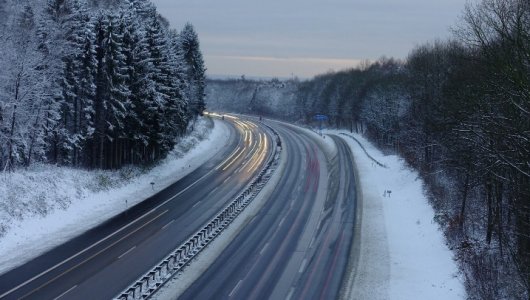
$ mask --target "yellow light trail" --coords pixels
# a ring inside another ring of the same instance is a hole
[[[260,147],[261,143],[261,136],[258,134],[260,138],[259,141],[259,143],[254,143],[254,144],[251,149],[249,154],[253,154],[252,155],[251,159],[247,160],[247,162],[239,169],[242,170],[250,163],[254,161],[256,155],[257,156],[259,152],[257,149],[254,153],[254,151],[255,149]]]
[[[266,154],[267,147],[268,145],[266,135],[265,137],[265,133],[263,138],[264,142],[264,146],[260,148],[258,159],[254,161],[250,168],[247,172],[253,172],[263,160]],[[261,133],[260,135],[260,145],[261,143]]]
[[[224,171],[228,168],[243,154],[244,150],[244,148],[242,148],[242,151],[234,158],[233,158],[231,162],[222,169]]]
[[[240,150],[240,147],[238,147],[232,154],[219,165],[218,166],[216,169],[217,170],[220,168],[229,160]]]

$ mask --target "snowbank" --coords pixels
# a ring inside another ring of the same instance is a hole
[[[423,183],[416,172],[406,168],[405,163],[396,155],[386,156],[360,135],[352,134],[364,146],[366,153],[355,140],[343,135],[338,135],[346,140],[353,152],[358,171],[362,197],[362,208],[361,219],[359,259],[351,283],[350,299],[466,299],[466,293],[451,251],[447,247],[442,233],[433,219],[435,213],[424,194]],[[326,130],[327,134],[350,133],[346,131]],[[382,163],[386,168],[379,165],[366,155],[368,154],[374,159]]]
[[[127,208],[147,198],[188,174],[204,163],[222,149],[229,138],[230,132],[227,126],[216,119],[213,124],[209,119],[199,119],[194,132],[181,140],[168,157],[155,167],[149,170],[138,168],[125,168],[119,171],[90,171],[47,165],[37,165],[28,170],[22,170],[11,173],[0,174],[0,274],[33,258],[122,212]],[[150,182],[156,182],[153,189]]]

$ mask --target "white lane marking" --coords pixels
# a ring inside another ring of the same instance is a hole
[[[263,247],[259,253],[261,255],[264,253],[269,246],[269,242],[268,241],[264,247]]]
[[[191,188],[203,179],[215,171],[223,165],[229,158],[215,168],[214,168],[191,184],[180,192],[175,195],[152,209],[131,222],[112,233],[95,243],[88,247],[65,260],[31,278],[22,283],[1,295],[0,294],[0,298],[4,297],[23,286],[48,273],[54,270],[77,257],[93,248],[112,237],[136,223],[140,220],[147,216],[174,199],[182,194]],[[234,153],[235,154],[239,150],[239,146],[238,148]]]
[[[313,236],[309,245],[309,248],[312,248],[313,244],[314,244],[316,236]]]
[[[302,273],[304,270],[306,266],[307,262],[307,258],[305,258],[302,263],[299,269],[298,273]]]
[[[242,280],[239,280],[239,281],[236,285],[232,290],[229,295],[229,297],[232,297],[233,295],[237,290],[242,282]]]
[[[32,291],[22,297],[25,298],[32,294],[36,291],[49,284],[65,274],[85,263],[118,243],[127,238],[138,231],[151,223],[169,211],[170,210],[166,210],[154,218],[149,221],[120,239],[89,257],[81,262],[61,273]],[[17,289],[21,286],[25,285],[27,283],[22,283],[22,284],[3,294],[6,295]],[[2,295],[0,298],[4,297]]]
[[[194,208],[201,203],[201,200],[197,202],[191,207]]]
[[[286,300],[290,300],[292,297],[294,293],[295,289],[294,287],[291,287],[289,292],[286,298]]]
[[[278,225],[278,227],[281,227],[286,218],[286,216],[284,216],[281,220]]]
[[[231,179],[232,175],[228,176],[223,182],[224,185],[228,180],[230,180]]]
[[[163,230],[165,229],[175,221],[175,219],[172,220],[162,227],[162,231]]]
[[[251,224],[258,218],[258,215],[255,215],[248,224],[250,225]]]
[[[212,190],[208,195],[208,196],[214,193],[218,190],[219,186],[218,186]]]
[[[53,299],[56,300],[62,297],[77,287],[77,285],[75,285],[69,289],[68,290],[64,292],[60,295]]]
[[[214,172],[218,168],[214,168],[191,184],[180,192],[175,195],[152,209],[126,225],[102,239],[67,259],[48,269],[29,279],[8,291],[1,295],[0,294],[0,298],[4,297],[23,286],[48,273],[54,270],[77,257],[93,248],[112,237],[136,223],[143,218],[148,215],[152,213],[164,205],[171,201],[185,192],[207,176]]]
[[[120,259],[132,251],[137,247],[135,246],[134,246],[119,256],[118,259]]]

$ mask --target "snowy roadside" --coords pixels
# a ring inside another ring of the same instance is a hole
[[[352,150],[359,175],[359,180],[361,187],[362,201],[359,260],[355,268],[355,272],[351,279],[350,299],[466,299],[465,289],[452,253],[446,246],[444,237],[434,219],[434,212],[424,194],[423,183],[416,172],[408,169],[403,161],[396,155],[386,156],[359,134],[352,134],[365,148],[368,154],[388,168],[380,166],[369,157],[355,140],[343,135],[338,135],[346,141]],[[346,131],[326,130],[326,134],[350,133]]]
[[[90,171],[47,165],[37,165],[29,169],[0,175],[0,273],[5,272],[29,260],[99,224],[151,196],[193,171],[221,150],[229,139],[230,132],[227,126],[220,121],[200,118],[196,126],[196,130],[190,135],[182,139],[168,157],[150,170],[144,171],[139,168],[126,168],[119,171]],[[156,183],[152,188],[150,182]]]

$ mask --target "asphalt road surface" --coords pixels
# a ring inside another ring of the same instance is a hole
[[[268,132],[257,124],[251,121],[227,117],[232,133],[227,147],[204,165],[161,192],[97,227],[21,266],[0,275],[0,299],[109,299],[114,297],[162,259],[202,226],[231,200],[238,195],[259,171],[271,152],[272,139]]]
[[[280,123],[272,122],[269,124],[279,132],[287,155],[287,165],[280,181],[267,202],[256,216],[237,236],[205,272],[181,295],[179,299],[334,299],[338,298],[346,269],[352,241],[355,218],[356,196],[352,153],[343,140],[335,136],[332,137],[337,146],[337,155],[327,158],[315,141],[299,129]]]

